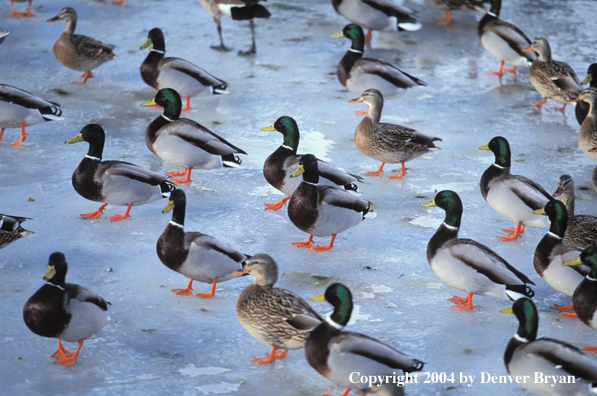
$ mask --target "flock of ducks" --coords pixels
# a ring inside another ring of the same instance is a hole
[[[286,356],[289,350],[305,348],[306,361],[319,373],[338,385],[358,393],[403,394],[404,389],[393,384],[350,382],[350,374],[387,375],[398,369],[405,372],[422,371],[424,363],[366,335],[345,331],[354,303],[349,289],[341,283],[330,284],[324,294],[311,299],[328,301],[335,311],[325,318],[311,308],[308,303],[290,291],[273,287],[278,279],[278,265],[268,254],[244,254],[226,243],[201,232],[185,232],[186,192],[175,186],[191,182],[191,169],[240,166],[246,152],[191,119],[181,118],[181,112],[190,109],[190,97],[227,93],[228,83],[181,58],[165,58],[164,34],[154,27],[141,47],[152,49],[140,68],[143,81],[159,92],[142,106],[160,106],[164,112],[147,126],[144,139],[150,151],[167,162],[184,170],[160,174],[123,161],[101,159],[107,134],[99,124],[89,124],[65,143],[88,142],[89,149],[72,176],[73,189],[82,197],[102,204],[97,210],[80,215],[86,219],[100,218],[107,204],[127,207],[124,213],[108,217],[112,222],[128,219],[132,207],[165,198],[169,200],[162,213],[172,211],[172,217],[156,244],[157,254],[164,265],[190,279],[186,288],[171,290],[178,295],[191,295],[193,281],[211,284],[211,292],[194,294],[201,298],[214,298],[217,283],[252,273],[254,281],[239,295],[236,306],[237,319],[253,337],[273,348],[266,358],[255,358],[255,363],[269,363]],[[455,191],[443,190],[422,206],[443,208],[446,217],[428,243],[427,256],[431,268],[443,282],[468,294],[449,299],[459,311],[474,309],[473,295],[482,295],[515,302],[511,309],[521,324],[506,348],[504,360],[510,375],[528,375],[539,370],[546,375],[574,375],[575,384],[519,384],[542,395],[584,395],[597,390],[597,359],[566,342],[544,338],[537,339],[538,317],[531,280],[488,247],[471,239],[458,238],[464,203]],[[572,306],[554,306],[565,316],[575,316],[597,331],[597,217],[574,214],[574,183],[570,175],[562,175],[553,196],[529,178],[510,174],[511,150],[507,138],[496,136],[483,149],[492,151],[496,159],[479,180],[482,196],[494,210],[517,225],[498,238],[507,242],[521,237],[526,227],[549,228],[534,254],[534,266],[540,276],[555,290],[572,298]],[[335,10],[352,22],[334,37],[347,37],[352,44],[338,65],[337,78],[348,90],[361,95],[351,103],[366,103],[369,109],[353,134],[356,148],[382,165],[367,175],[381,175],[385,163],[401,164],[401,172],[389,178],[405,177],[405,163],[438,148],[434,142],[443,140],[404,126],[380,122],[385,98],[395,97],[405,89],[428,84],[385,61],[361,57],[371,33],[364,34],[363,28],[385,32],[420,29],[413,11],[383,0],[332,0]],[[363,177],[343,171],[311,154],[298,154],[299,128],[293,117],[284,116],[262,130],[282,133],[284,143],[268,157],[263,166],[265,180],[288,197],[277,203],[266,204],[266,209],[278,210],[287,204],[289,220],[309,238],[291,245],[318,251],[331,250],[337,235],[376,215],[369,202],[357,195]],[[499,76],[530,65],[529,79],[543,99],[533,105],[539,108],[549,99],[564,105],[576,101],[580,148],[597,162],[597,78],[593,64],[583,82],[592,84],[585,90],[570,65],[553,60],[546,38],[529,39],[520,28],[499,19],[501,0],[490,0],[490,9],[477,25],[480,43],[500,62]],[[108,302],[91,289],[65,282],[67,267],[65,255],[57,251],[50,256],[44,284],[26,303],[22,312],[27,327],[40,336],[57,338],[56,363],[66,366],[74,364],[85,340],[103,328],[107,321]],[[92,70],[116,57],[113,46],[86,36],[75,35],[77,12],[67,6],[48,22],[64,20],[67,25],[52,49],[56,60],[66,67],[83,72],[81,85],[94,76]],[[3,83],[0,88],[0,139],[5,128],[21,128],[21,137],[12,147],[26,140],[25,126],[61,119],[62,107],[18,88]],[[233,19],[250,19],[253,46],[245,53],[256,53],[253,18],[269,18],[269,12],[256,1],[230,1]],[[34,234],[20,225],[28,218],[1,214],[0,219],[0,249],[21,237]],[[451,11],[463,7],[480,8],[482,0],[427,0],[447,12],[439,23],[451,24]],[[226,50],[221,33],[222,0],[198,0],[213,16],[220,38],[219,50]],[[79,342],[75,353],[65,349],[60,341]],[[314,245],[313,237],[332,237],[327,245]],[[597,347],[584,347],[588,351],[597,351]]]

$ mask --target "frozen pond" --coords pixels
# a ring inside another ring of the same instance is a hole
[[[513,150],[512,173],[528,176],[553,193],[560,174],[571,173],[577,186],[577,214],[597,214],[596,193],[590,185],[594,166],[577,145],[578,126],[571,105],[564,116],[551,110],[557,105],[548,101],[540,115],[530,104],[540,100],[524,69],[502,81],[486,72],[497,69],[500,63],[480,46],[475,27],[482,14],[456,11],[449,35],[432,20],[442,12],[419,0],[405,3],[418,11],[423,30],[397,35],[376,33],[366,56],[385,59],[428,83],[386,102],[381,120],[406,125],[444,140],[436,144],[442,149],[407,163],[407,176],[397,181],[385,177],[400,170],[399,165],[386,165],[384,177],[366,176],[359,188],[364,198],[373,202],[378,216],[338,235],[333,250],[318,253],[289,245],[307,237],[288,220],[286,207],[276,212],[264,211],[263,203],[280,200],[283,196],[263,179],[262,162],[283,142],[280,133],[259,131],[283,115],[295,117],[301,130],[300,153],[310,152],[350,172],[361,174],[380,165],[357,150],[352,137],[361,117],[353,112],[365,106],[347,102],[358,96],[343,89],[335,77],[336,65],[350,45],[347,39],[329,39],[347,23],[325,0],[267,1],[272,18],[257,21],[257,56],[241,57],[235,52],[250,45],[249,25],[222,18],[225,42],[236,50],[224,54],[208,48],[219,41],[210,15],[194,0],[127,0],[124,7],[88,0],[74,0],[68,4],[35,0],[37,18],[9,19],[9,1],[3,2],[0,27],[13,31],[0,47],[2,81],[62,104],[65,120],[28,127],[29,138],[15,149],[9,143],[18,140],[18,129],[7,129],[0,144],[0,212],[34,218],[24,225],[36,233],[0,251],[0,302],[3,319],[0,329],[0,395],[303,395],[340,394],[342,390],[316,373],[305,360],[303,351],[291,351],[287,358],[266,366],[249,363],[254,356],[265,356],[270,348],[253,339],[239,324],[234,313],[236,297],[253,277],[222,282],[212,300],[176,295],[168,290],[186,286],[187,279],[165,267],[156,256],[155,243],[172,215],[160,213],[166,200],[132,208],[130,220],[112,223],[104,218],[124,211],[122,207],[108,207],[100,221],[82,220],[78,214],[93,211],[100,205],[80,197],[71,186],[71,174],[87,151],[87,144],[64,145],[87,123],[101,123],[107,134],[104,158],[128,161],[161,173],[175,169],[145,148],[144,129],[161,112],[139,106],[156,93],[142,81],[138,69],[148,53],[140,49],[152,27],[164,30],[167,54],[189,60],[229,83],[231,94],[191,99],[192,110],[184,113],[246,151],[241,169],[193,170],[193,182],[183,186],[187,195],[186,230],[210,234],[249,254],[268,253],[277,261],[282,276],[277,284],[306,298],[323,292],[335,280],[350,286],[358,310],[347,329],[373,336],[427,363],[425,371],[455,373],[456,383],[414,384],[405,388],[408,395],[531,395],[516,384],[481,384],[481,372],[504,376],[503,351],[519,324],[514,316],[499,313],[509,302],[476,296],[474,311],[451,310],[447,297],[464,294],[446,285],[431,271],[426,258],[426,245],[445,215],[442,209],[416,206],[433,198],[437,190],[453,189],[465,204],[460,237],[471,237],[491,247],[534,281],[540,318],[539,334],[579,345],[596,345],[596,333],[576,319],[562,319],[549,306],[572,302],[543,282],[532,267],[534,249],[546,230],[529,228],[521,240],[502,243],[495,237],[514,225],[491,209],[479,193],[479,177],[494,160],[491,152],[476,149],[498,134],[507,137]],[[41,285],[48,258],[53,251],[63,251],[70,266],[67,281],[93,288],[111,302],[110,320],[103,330],[86,341],[76,364],[68,369],[52,363],[56,340],[39,337],[28,330],[22,319],[22,305]],[[550,42],[554,58],[568,62],[582,79],[595,58],[594,1],[504,0],[500,17],[523,28],[530,37],[545,36]],[[64,22],[45,23],[67,4],[79,12],[77,32],[114,44],[119,58],[100,67],[85,86],[72,85],[80,73],[61,66],[52,55],[52,46],[64,28]],[[473,386],[460,382],[459,374],[476,377]],[[210,291],[207,284],[194,283],[195,293]],[[313,303],[315,310],[329,312],[329,303]]]

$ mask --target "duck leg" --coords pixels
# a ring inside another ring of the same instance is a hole
[[[117,214],[115,216],[111,216],[107,218],[111,221],[118,221],[123,220],[131,216],[129,214],[133,205],[131,204],[129,204],[124,214],[123,215]]]
[[[368,30],[364,37],[365,43],[369,42],[372,38],[372,31],[373,30],[369,29]]]
[[[187,111],[191,109],[190,102],[190,97],[188,96],[184,97],[186,98],[186,105],[185,107],[180,110],[182,111]]]
[[[193,279],[190,279],[188,284],[186,288],[184,289],[179,289],[181,288],[175,289],[177,288],[169,290],[177,294],[175,295],[190,295],[193,290],[192,287]]]
[[[348,387],[344,389],[344,391],[338,396],[348,396],[349,393],[352,388]],[[323,396],[335,396],[337,395],[327,394],[323,394]]]
[[[545,103],[546,103],[547,99],[548,98],[544,98],[544,99],[536,103],[531,104],[531,106],[535,106],[536,107],[540,110]]]
[[[250,48],[246,51],[239,51],[239,53],[238,54],[243,56],[247,55],[251,55],[256,53],[256,45],[255,38],[254,23],[252,19],[249,22],[250,29],[251,31],[252,43]]]
[[[11,147],[15,147],[19,145],[26,140],[26,136],[28,135],[25,131],[25,125],[24,121],[22,121],[19,123],[21,127],[21,132],[20,139],[17,141],[11,144]]]
[[[335,239],[337,234],[332,234],[332,238],[328,245],[318,245],[311,248],[312,249],[316,251],[320,251],[329,250],[333,247],[333,243]]]
[[[560,108],[557,107],[552,110],[557,111],[564,113],[565,113],[566,104],[565,104]]]
[[[487,74],[502,76],[505,73],[516,73],[517,69],[517,67],[514,67],[510,69],[504,69],[504,66],[505,64],[502,60],[500,63],[500,67],[498,71],[492,71]]]
[[[68,357],[73,355],[73,352],[70,351],[66,349],[62,346],[61,341],[62,340],[58,339],[58,349],[50,356],[54,358],[64,357]]]
[[[263,358],[255,357],[252,361],[253,363],[264,364],[273,362],[274,360],[283,358],[287,356],[288,350],[281,350],[278,352],[276,352],[278,348],[274,346],[273,346],[271,351],[268,355],[267,353],[267,358]]]
[[[473,293],[469,292],[466,298],[462,298],[457,296],[455,296],[448,300],[455,303],[458,304],[451,307],[453,308],[461,310],[471,310],[475,308],[473,304],[472,303]]]
[[[105,203],[101,205],[96,211],[82,214],[79,215],[85,219],[94,219],[98,218],[103,214],[103,210],[107,205],[107,203]]]
[[[3,134],[5,130],[5,128],[1,128],[0,131],[0,140],[4,140]]]
[[[442,25],[446,26],[451,24],[452,20],[451,15],[451,11],[445,11],[443,16],[441,18],[439,17],[432,18],[436,21],[441,25]]]
[[[220,51],[224,51],[226,52],[231,50],[231,49],[226,47],[223,41],[222,31],[221,27],[221,23],[219,20],[215,20],[220,41],[220,45],[218,46],[211,45],[210,48]]]
[[[95,75],[91,72],[93,71],[86,71],[79,77],[83,77],[83,80],[79,81],[71,82],[74,84],[84,84],[89,78],[93,78],[94,76]]]
[[[111,4],[120,5],[124,5],[124,0],[115,0],[111,2],[113,3]]]
[[[37,15],[33,13],[32,12],[32,0],[29,0],[29,7],[27,12],[26,13],[22,13],[16,12],[16,10],[14,8],[14,0],[11,0],[10,2],[12,10],[12,16],[15,17],[22,17],[26,16],[31,17],[36,17]]]
[[[184,168],[183,172],[167,172],[167,174],[174,176],[186,176],[182,179],[173,179],[172,182],[177,184],[186,183],[191,181],[190,175],[191,175],[192,168]]]
[[[509,236],[498,236],[498,238],[502,241],[511,241],[516,239],[520,237],[523,232],[524,234],[524,225],[521,223],[517,223],[517,227],[509,229],[504,229],[503,231],[511,235]]]
[[[215,295],[215,291],[217,282],[217,279],[213,279],[212,283],[212,287],[210,293],[201,293],[193,294],[196,296],[200,298],[205,299],[211,298]]]
[[[291,244],[291,245],[296,246],[300,248],[311,248],[313,245],[313,235],[309,235],[309,237],[307,241],[303,242],[296,242]]]
[[[284,198],[281,201],[273,203],[265,203],[264,205],[266,208],[266,210],[278,210],[282,208],[282,206],[285,206],[287,201],[292,197],[288,196]]]
[[[581,348],[586,352],[590,352],[597,353],[597,346],[585,346]]]
[[[566,312],[561,312],[561,313],[560,317],[569,318],[574,318],[578,317],[576,313],[577,312],[571,311],[564,311]]]
[[[383,173],[383,168],[385,164],[383,161],[378,169],[379,170],[373,171],[366,171],[365,173],[369,175],[381,175],[379,174]]]
[[[405,163],[401,163],[401,173],[397,175],[392,175],[388,176],[388,178],[393,179],[397,179],[401,178],[406,174],[405,169]]]
[[[84,340],[82,340],[78,342],[78,344],[77,349],[73,355],[69,357],[61,357],[57,359],[55,363],[58,364],[62,365],[66,367],[72,366],[76,361],[80,350],[84,342]]]

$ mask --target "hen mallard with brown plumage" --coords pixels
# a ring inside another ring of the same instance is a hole
[[[597,88],[589,87],[581,92],[579,96],[575,101],[581,101],[588,103],[590,107],[589,112],[580,127],[577,138],[579,145],[582,150],[588,157],[597,162]]]
[[[113,52],[114,46],[100,41],[87,36],[74,34],[77,22],[77,13],[72,7],[64,7],[56,16],[48,20],[48,22],[53,22],[61,20],[66,20],[66,26],[64,31],[54,45],[53,50],[54,55],[58,62],[71,69],[84,72],[81,76],[83,80],[72,83],[81,84],[85,83],[90,78],[94,77],[92,70],[106,62],[116,58]]]
[[[552,195],[555,197],[560,197],[560,201],[565,205],[568,216],[568,222],[563,241],[564,245],[585,248],[593,245],[597,245],[597,217],[589,215],[575,215],[575,195],[574,183],[572,177],[566,174],[561,176],[558,182],[557,189]]]
[[[529,69],[529,78],[532,84],[544,99],[531,105],[540,109],[545,104],[548,98],[556,102],[565,104],[560,108],[556,108],[553,110],[564,112],[567,103],[571,100],[576,99],[582,90],[579,79],[574,71],[567,63],[553,60],[550,47],[548,41],[544,38],[539,37],[534,39],[533,43],[527,48],[523,50],[524,52],[535,51],[538,55]]]
[[[266,254],[257,254],[249,259],[243,270],[232,272],[236,275],[256,274],[254,281],[241,292],[236,303],[236,316],[243,327],[256,339],[264,344],[272,346],[271,352],[264,358],[255,357],[253,362],[263,364],[285,357],[288,351],[303,348],[311,331],[325,320],[316,312],[301,298],[289,290],[277,288],[272,288],[278,279],[278,267],[273,258]]]
[[[439,138],[428,136],[413,129],[399,125],[386,123],[380,123],[381,114],[384,100],[381,92],[376,89],[367,89],[360,97],[349,101],[353,103],[366,103],[369,107],[369,112],[358,125],[355,131],[354,138],[357,148],[367,156],[382,162],[378,170],[365,172],[371,175],[378,175],[382,173],[385,163],[401,163],[401,173],[397,175],[392,175],[388,178],[402,178],[405,174],[405,162],[414,159],[436,147],[433,142],[443,140]]]

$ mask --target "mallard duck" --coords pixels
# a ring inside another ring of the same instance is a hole
[[[535,293],[527,284],[534,284],[529,278],[517,270],[491,249],[471,239],[458,238],[458,234],[463,210],[462,203],[457,193],[449,190],[445,190],[438,193],[432,201],[419,204],[424,207],[438,206],[446,211],[445,219],[429,242],[427,248],[427,259],[432,269],[441,280],[455,288],[469,293],[466,298],[455,296],[448,300],[457,304],[453,308],[464,310],[470,310],[475,308],[472,302],[473,294],[514,301],[522,296],[532,297]]]
[[[300,136],[298,125],[292,117],[287,116],[283,116],[278,118],[274,124],[268,127],[261,128],[262,131],[279,131],[284,137],[283,144],[267,158],[264,164],[263,171],[265,179],[275,188],[288,196],[278,202],[269,204],[265,204],[267,210],[278,210],[289,200],[293,193],[302,181],[302,177],[291,178],[290,174],[296,170],[298,163],[303,155],[297,153]],[[318,159],[318,166],[321,184],[342,187],[346,190],[358,191],[358,188],[355,182],[363,182],[362,178],[358,176],[344,172],[325,162]]]
[[[400,5],[391,0],[332,0],[332,4],[336,12],[352,22],[369,30],[365,36],[365,41],[371,40],[372,30],[385,32],[414,31],[421,29],[422,25],[416,21],[415,12],[410,9]]]
[[[21,238],[21,237],[35,235],[35,233],[31,231],[25,229],[20,225],[27,220],[31,219],[26,217],[12,216],[6,215],[0,213],[0,249],[4,248],[13,242]]]
[[[482,3],[486,2],[490,2],[490,0],[424,0],[429,4],[440,9],[444,10],[444,15],[440,18],[432,18],[442,25],[450,25],[452,22],[452,11],[458,10],[464,8],[468,8],[472,9],[485,11],[484,6],[483,8]]]
[[[256,53],[255,35],[253,18],[269,18],[271,15],[267,9],[258,3],[261,0],[198,0],[201,5],[210,13],[217,27],[220,41],[220,46],[211,46],[212,49],[223,51],[230,51],[224,44],[221,30],[221,18],[222,14],[231,15],[233,20],[249,20],[252,40],[252,44],[248,51],[239,51],[239,55],[247,55]]]
[[[369,107],[368,113],[359,124],[355,130],[354,139],[357,148],[366,155],[381,162],[378,170],[365,172],[371,175],[381,175],[385,163],[401,163],[401,174],[388,176],[393,179],[402,178],[405,174],[405,162],[412,160],[428,152],[433,148],[437,148],[433,142],[443,140],[439,138],[428,136],[413,129],[399,125],[380,122],[384,99],[380,91],[376,89],[367,89],[359,98],[348,101],[352,103],[366,103]]]
[[[300,184],[295,190],[288,205],[288,215],[293,224],[302,231],[310,234],[307,242],[296,242],[291,245],[303,248],[310,248],[317,251],[328,250],[332,248],[337,234],[353,227],[360,223],[370,211],[374,215],[369,202],[359,198],[347,191],[332,186],[318,185],[319,179],[318,160],[313,154],[302,155],[297,168],[290,177],[296,177],[302,174],[303,178]],[[332,235],[332,238],[328,245],[321,245],[313,246],[313,236],[324,237]]]
[[[593,329],[597,330],[597,322],[596,318],[597,308],[597,246],[594,245],[587,248],[575,259],[564,263],[565,266],[575,266],[583,264],[589,267],[590,271],[581,282],[575,290],[573,296],[573,303],[576,315],[582,322]],[[597,347],[593,346],[586,346],[582,348],[586,351],[597,352]]]
[[[597,145],[597,88],[590,87],[582,91],[577,100],[578,101],[582,100],[584,102],[588,103],[590,107],[588,115],[584,120],[579,129],[578,136],[577,136],[579,145],[582,150],[588,157],[597,162],[597,151],[595,148]]]
[[[101,216],[105,207],[109,204],[128,207],[123,215],[118,214],[107,218],[112,221],[126,220],[133,205],[140,205],[168,197],[175,186],[168,180],[168,176],[146,170],[136,165],[122,161],[101,161],[105,139],[105,133],[102,127],[96,124],[89,124],[82,128],[79,134],[64,143],[68,144],[85,141],[89,143],[89,148],[88,152],[74,172],[72,178],[72,184],[77,193],[83,197],[90,200],[103,203],[96,211],[79,215],[86,219],[95,219]]]
[[[5,128],[21,128],[21,134],[19,140],[11,144],[11,147],[15,147],[25,141],[28,134],[25,131],[25,127],[48,121],[57,120],[61,120],[62,110],[58,103],[48,101],[19,88],[5,84],[0,84],[0,140],[4,140],[3,135]]]
[[[338,385],[346,388],[342,395],[347,396],[351,389],[358,393],[378,393],[386,395],[404,395],[403,387],[389,381],[385,384],[376,383],[371,385],[367,382],[360,382],[361,376],[376,376],[387,376],[395,378],[404,373],[396,373],[397,369],[409,373],[422,370],[425,363],[401,352],[388,345],[368,336],[358,333],[343,331],[351,316],[353,305],[351,292],[344,284],[334,283],[327,288],[324,294],[310,298],[315,301],[328,301],[334,308],[333,313],[314,329],[307,339],[305,346],[305,355],[308,362],[318,373]],[[356,382],[354,373],[358,373]]]
[[[546,204],[545,208],[534,211],[534,213],[548,216],[551,223],[549,230],[539,243],[535,251],[533,263],[536,271],[549,285],[557,291],[566,295],[572,297],[575,289],[589,270],[587,266],[581,266],[573,268],[562,266],[563,263],[576,257],[580,254],[581,250],[577,247],[564,245],[563,241],[567,227],[568,217],[566,209],[563,203],[559,201],[551,201]],[[552,308],[561,311],[571,311],[574,309],[573,304],[566,306],[557,304]]]
[[[483,47],[490,53],[500,61],[500,67],[498,72],[492,71],[491,74],[502,76],[504,72],[515,73],[518,67],[529,67],[536,58],[536,54],[531,51],[522,51],[531,45],[531,41],[524,32],[514,25],[498,18],[501,6],[501,0],[491,0],[491,8],[479,22],[477,26],[477,31],[478,37]],[[505,64],[515,66],[510,69],[504,69]]]
[[[536,306],[531,299],[521,298],[513,304],[512,311],[516,316],[519,322],[518,330],[510,340],[505,350],[504,361],[507,370],[512,378],[518,378],[527,380],[516,381],[519,385],[538,394],[548,396],[586,396],[593,395],[597,389],[594,385],[597,381],[597,361],[590,355],[563,341],[547,338],[536,339],[539,319]],[[552,380],[536,380],[538,374],[543,375],[539,378]]]
[[[588,114],[590,109],[590,103],[581,100],[576,103],[575,112],[576,118],[580,126]],[[585,79],[580,84],[585,84],[589,83],[591,88],[597,88],[597,63],[594,63],[589,66]]]
[[[192,284],[194,280],[212,285],[210,293],[200,293],[194,295],[204,299],[214,297],[216,284],[229,280],[233,278],[232,271],[241,268],[248,256],[236,250],[229,245],[217,239],[199,232],[184,232],[184,225],[186,202],[186,197],[183,190],[175,189],[170,195],[168,203],[161,213],[165,213],[173,210],[172,219],[158,240],[156,248],[158,256],[165,266],[189,278],[189,283],[185,289],[171,289],[178,295],[190,295],[192,291]]]
[[[0,29],[0,44],[3,43],[4,39],[12,32],[4,29]]]
[[[355,24],[350,24],[345,26],[341,32],[331,36],[333,38],[345,37],[350,39],[352,43],[351,47],[346,53],[338,65],[337,70],[337,75],[340,83],[350,91],[359,94],[370,88],[375,88],[382,92],[384,98],[389,98],[397,96],[402,90],[419,85],[427,85],[425,82],[404,72],[392,64],[377,59],[367,58],[362,58],[364,46],[364,34],[362,28]]]
[[[568,246],[572,246],[584,248],[597,244],[597,217],[589,215],[575,215],[575,192],[573,178],[569,175],[562,175],[559,179],[557,189],[552,195],[555,197],[560,197],[560,201],[565,205],[568,219],[565,233],[563,243]]]
[[[83,84],[90,78],[94,77],[92,70],[106,62],[117,58],[113,52],[114,46],[83,35],[74,35],[77,22],[77,13],[73,8],[65,7],[56,16],[48,20],[48,22],[54,22],[60,20],[66,20],[66,26],[63,32],[53,47],[53,53],[58,62],[71,69],[84,72],[81,76],[83,80],[72,83],[79,84]]]
[[[108,320],[107,305],[106,300],[93,290],[76,284],[64,283],[68,267],[63,253],[55,252],[50,255],[48,269],[43,278],[47,283],[38,290],[25,304],[23,310],[23,318],[28,328],[37,335],[58,339],[58,348],[51,356],[57,358],[56,363],[68,367],[75,363],[85,340],[101,330]],[[62,347],[61,341],[72,342],[78,342],[77,348],[74,353]]]
[[[145,139],[148,149],[161,158],[173,164],[185,168],[182,172],[167,172],[172,176],[184,176],[184,178],[172,180],[176,183],[186,183],[191,181],[191,172],[193,168],[213,168],[238,166],[242,161],[235,154],[247,154],[243,150],[233,145],[193,120],[185,118],[180,118],[182,103],[180,96],[174,89],[166,88],[159,91],[154,99],[141,105],[150,106],[158,105],[164,108],[164,113],[149,124],[145,133]]]
[[[224,81],[219,79],[193,64],[183,59],[171,57],[165,58],[165,44],[162,31],[158,28],[154,28],[149,31],[147,41],[139,48],[144,49],[152,45],[152,49],[140,67],[142,77],[146,84],[158,90],[165,88],[171,88],[177,91],[180,95],[186,99],[186,105],[181,111],[185,111],[190,109],[190,97],[205,95],[227,93],[226,89],[229,84]]]
[[[483,196],[489,205],[501,215],[517,224],[515,228],[502,230],[511,236],[497,236],[501,241],[509,241],[517,239],[524,231],[525,226],[541,228],[549,228],[549,222],[547,218],[533,213],[533,211],[543,208],[547,202],[554,199],[541,186],[528,178],[510,173],[511,159],[511,153],[508,141],[500,135],[492,139],[487,146],[478,147],[483,150],[491,150],[495,156],[495,161],[483,174],[480,181],[480,189]]]
[[[32,0],[14,0],[10,0],[10,3],[12,11],[12,16],[15,17],[34,17],[38,16],[36,14],[32,12]],[[25,2],[28,1],[29,4],[28,11],[24,13],[18,12],[15,10],[14,6],[14,2]]]
[[[545,104],[548,98],[556,102],[565,104],[560,108],[556,108],[553,110],[564,112],[567,102],[576,98],[581,93],[582,88],[574,70],[566,63],[552,60],[551,51],[548,41],[544,38],[535,38],[530,46],[522,51],[527,52],[533,50],[539,55],[533,62],[529,70],[529,78],[532,84],[544,99],[531,105],[540,109]]]
[[[278,279],[278,267],[273,258],[266,254],[257,254],[249,259],[243,270],[233,272],[234,275],[241,275],[252,274],[256,275],[254,281],[241,292],[236,303],[236,316],[243,327],[256,339],[264,344],[272,346],[271,352],[264,358],[255,357],[252,362],[261,364],[270,363],[287,355],[288,351],[303,348],[309,333],[323,321],[322,317],[309,306],[301,297],[286,289],[272,288]]]

